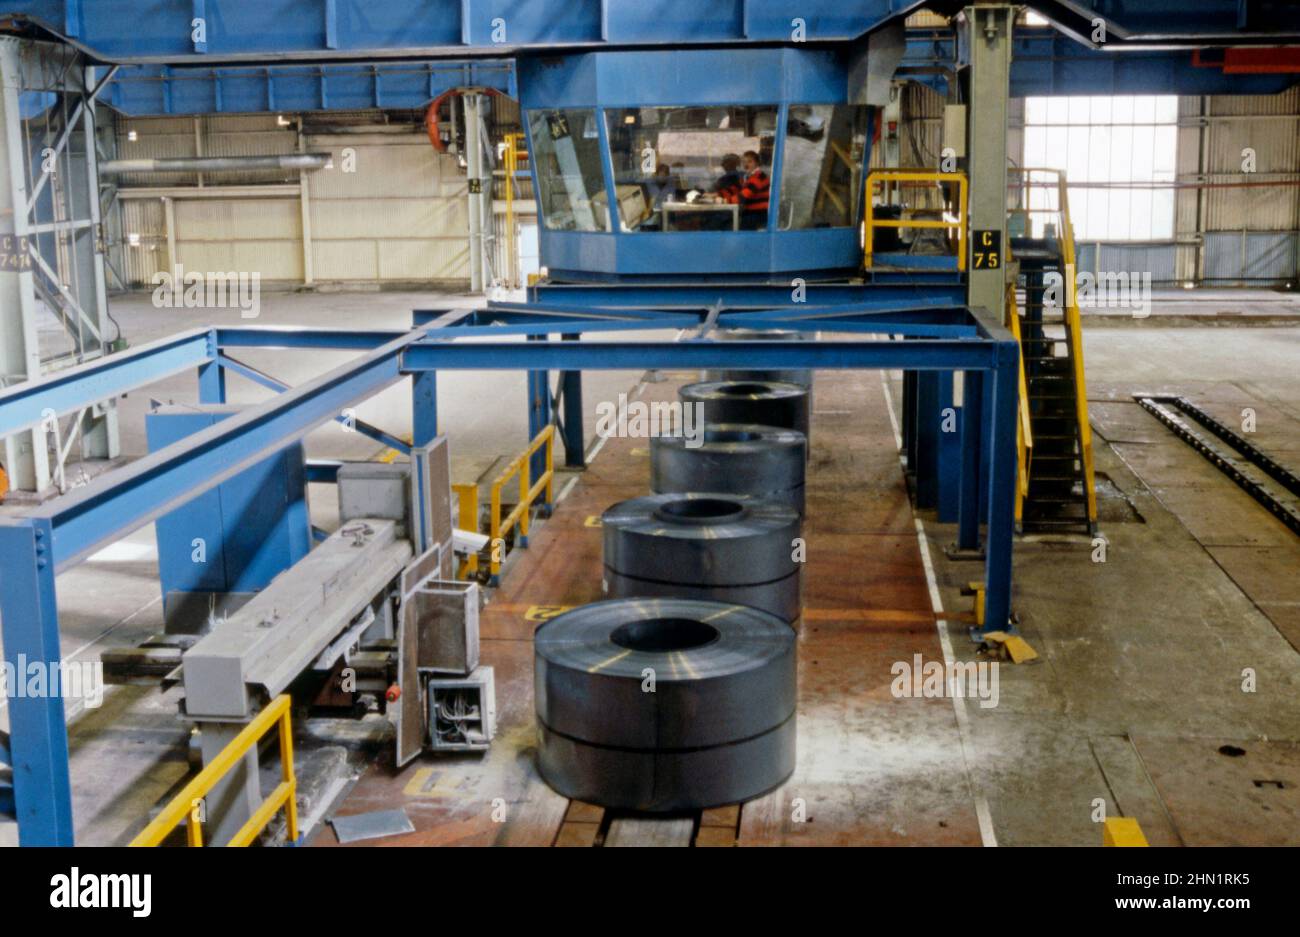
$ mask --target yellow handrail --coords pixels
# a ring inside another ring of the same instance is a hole
[[[462,530],[478,532],[478,484],[453,484],[452,487],[457,497],[457,526]],[[479,559],[477,553],[469,553],[457,574],[460,579],[471,579],[478,569]]]
[[[871,268],[873,260],[874,229],[878,227],[909,228],[929,228],[955,230],[957,241],[957,271],[966,271],[967,213],[967,176],[960,172],[944,172],[916,169],[875,169],[868,173],[865,187],[864,236],[864,268]],[[956,218],[935,220],[927,219],[878,219],[873,217],[871,199],[876,183],[882,184],[882,193],[890,183],[903,183],[907,182],[955,183],[957,187]]]
[[[515,226],[513,210],[515,175],[518,169],[520,156],[527,158],[527,153],[519,149],[519,143],[524,137],[524,133],[516,132],[505,135],[505,168],[506,180],[505,193],[506,223],[506,253],[509,284],[510,288],[518,288],[519,284]]]
[[[1076,417],[1080,430],[1080,458],[1083,464],[1087,513],[1090,524],[1095,524],[1097,517],[1094,462],[1084,366],[1081,318],[1075,286],[1077,266],[1072,224],[1069,209],[1068,186],[1065,174],[1062,170],[1039,168],[1021,168],[1021,189],[1025,193],[1034,188],[1057,190],[1057,204],[1055,208],[1024,205],[1016,210],[1028,218],[1035,214],[1055,214],[1058,219],[1058,238],[1061,246],[1065,297],[1064,308],[1066,327],[1069,331],[1076,398]],[[1042,181],[1034,181],[1035,174],[1053,177]]]
[[[298,825],[290,709],[291,697],[284,693],[275,699],[239,732],[231,742],[180,791],[129,845],[133,847],[154,847],[159,845],[180,822],[187,822],[188,845],[195,847],[202,846],[203,800],[231,769],[235,767],[272,727],[278,725],[282,774],[282,781],[227,844],[233,847],[249,846],[281,808],[286,811],[288,838],[291,843],[298,840]]]
[[[499,575],[504,549],[504,536],[518,524],[521,545],[526,547],[529,528],[531,506],[541,492],[545,490],[545,504],[553,503],[553,457],[554,425],[548,425],[535,436],[523,453],[515,458],[493,482],[490,491],[490,571],[494,578]],[[501,517],[501,494],[504,487],[517,474],[519,478],[519,502],[505,518]],[[531,457],[543,446],[545,450],[545,470],[535,484],[531,480]]]
[[[1023,519],[1023,504],[1028,492],[1033,443],[1030,408],[1024,354],[1019,357],[1019,416],[1017,430],[1018,478],[1015,505],[1015,518],[1018,523]],[[1019,314],[1014,283],[1009,283],[1007,287],[1006,310],[1007,324],[1018,344],[1022,344]]]

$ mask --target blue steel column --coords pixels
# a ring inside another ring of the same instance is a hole
[[[582,371],[563,371],[560,377],[563,402],[563,439],[565,450],[565,465],[569,468],[585,468],[584,418],[582,392]],[[578,334],[564,334],[563,341],[580,341],[582,337]]]
[[[958,514],[958,550],[977,551],[980,543],[981,455],[983,431],[984,373],[980,371],[965,371],[963,379],[963,405],[961,409],[961,479]]]
[[[1015,341],[999,341],[996,346],[995,359],[993,403],[990,414],[992,444],[989,478],[985,613],[984,631],[1001,630],[1010,627],[1010,611],[1014,522],[1014,491],[1017,467],[1016,430],[1018,399],[1018,374],[1019,348]]]
[[[428,445],[438,434],[436,371],[423,371],[412,374],[412,413],[413,427],[412,444],[417,447]]]
[[[209,361],[198,368],[199,391],[199,402],[203,404],[224,404],[226,400],[226,380],[225,369],[217,362],[219,352],[217,334],[215,330],[209,333],[208,344]]]
[[[937,494],[936,498],[937,518],[941,523],[949,523],[957,520],[961,485],[961,467],[960,430],[955,403],[955,371],[940,371],[938,375],[939,398],[937,402],[935,419],[938,424],[936,460],[937,464]]]
[[[74,842],[67,734],[62,693],[49,693],[51,675],[59,670],[61,658],[55,586],[54,564],[51,553],[52,525],[45,519],[0,521],[0,556],[3,560],[3,573],[0,577],[0,621],[5,659],[18,685],[10,688],[10,753],[20,845],[70,846]],[[18,690],[25,687],[28,664],[37,664],[46,670],[46,693],[33,697]]]
[[[549,383],[549,372],[545,370],[530,370],[527,377],[528,385],[528,432],[530,442],[551,422],[552,404]],[[543,450],[539,449],[530,460],[530,469],[532,484],[545,472],[545,455]],[[548,341],[549,335],[528,336],[529,341]],[[551,505],[547,502],[543,507],[544,513],[549,513]]]
[[[931,508],[936,505],[938,492],[938,437],[940,426],[940,372],[927,370],[917,372],[915,440],[916,462],[914,469],[917,508]]]

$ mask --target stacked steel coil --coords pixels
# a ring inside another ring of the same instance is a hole
[[[796,647],[794,631],[776,617],[749,607],[678,599],[600,601],[563,614],[541,625],[535,635],[535,701],[539,730],[539,770],[548,784],[563,796],[607,807],[655,813],[699,809],[752,799],[780,785],[793,771],[795,760]]]
[[[664,436],[651,439],[651,490],[656,493],[712,491],[769,498],[791,504],[802,516],[805,504],[806,438],[798,431],[754,424],[724,424],[705,424],[697,437]]]
[[[723,493],[669,493],[628,500],[612,506],[602,516],[605,586],[611,598],[671,596],[753,606],[793,623],[800,616],[800,564],[795,558],[795,541],[800,535],[800,517],[792,506],[777,501]]]
[[[739,423],[767,425],[797,430],[808,437],[810,422],[810,396],[808,387],[788,382],[701,382],[687,385],[679,391],[683,403],[699,403],[702,407],[702,418],[705,423]]]

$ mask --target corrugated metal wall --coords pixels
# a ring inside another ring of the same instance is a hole
[[[1300,117],[1300,88],[1270,96],[1217,96],[1183,99],[1180,103],[1180,180],[1206,182],[1211,188],[1184,190],[1180,195],[1177,220],[1180,239],[1202,235],[1199,251],[1181,251],[1180,276],[1221,283],[1276,281],[1297,277],[1297,232],[1300,228]],[[1284,181],[1284,186],[1260,184]]]

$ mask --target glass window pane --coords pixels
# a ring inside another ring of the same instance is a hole
[[[1047,120],[1047,111],[1048,97],[1027,97],[1025,101],[1025,124],[1044,124]]]
[[[1159,123],[1176,123],[1178,116],[1178,97],[1174,95],[1164,95],[1156,97],[1155,121]]]
[[[598,126],[594,110],[558,110],[532,111],[529,115],[531,142],[539,186],[539,207],[547,228],[553,230],[606,231],[610,229]]]
[[[1133,119],[1134,123],[1153,123],[1155,119],[1155,102],[1156,100],[1154,96],[1136,96],[1133,101],[1134,107]]]
[[[1092,97],[1092,114],[1091,119],[1093,124],[1109,124],[1113,121],[1112,110],[1112,98],[1103,96]]]
[[[861,168],[866,143],[867,111],[865,107],[848,105],[792,105],[789,112],[782,167],[779,228],[783,230],[831,227],[849,227],[857,223],[860,213]]]
[[[1152,192],[1153,199],[1151,216],[1152,220],[1151,237],[1157,239],[1172,239],[1175,203],[1175,192],[1171,189],[1159,189]]]
[[[1161,181],[1172,181],[1175,173],[1176,163],[1177,127],[1173,125],[1156,127],[1153,151],[1153,167],[1154,177]]]
[[[775,141],[777,112],[775,107],[724,106],[720,107],[643,107],[608,111],[606,115],[622,231],[681,231],[763,229],[767,224],[767,196]],[[812,128],[810,115],[807,133],[825,140],[829,127]]]
[[[1112,111],[1113,116],[1111,121],[1115,124],[1127,124],[1133,122],[1133,116],[1134,100],[1132,96],[1118,96],[1113,98]]]

